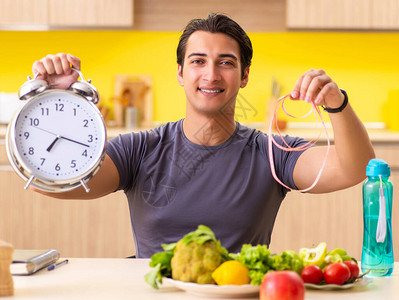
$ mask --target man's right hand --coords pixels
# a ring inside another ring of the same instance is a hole
[[[81,63],[80,59],[70,54],[60,53],[54,55],[50,54],[43,58],[33,63],[32,71],[35,76],[38,72],[39,74],[38,79],[42,79],[46,81],[51,85],[54,85],[54,88],[61,89],[66,89],[74,82],[78,80],[79,74],[71,69],[73,68],[80,70]]]

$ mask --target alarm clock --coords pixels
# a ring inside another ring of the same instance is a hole
[[[64,192],[83,186],[88,193],[87,181],[95,175],[104,160],[106,143],[106,127],[100,111],[95,105],[100,98],[97,91],[90,81],[85,82],[81,72],[73,68],[80,75],[81,81],[74,82],[67,90],[52,88],[46,81],[37,79],[38,74],[32,79],[28,76],[28,81],[23,84],[19,91],[19,99],[26,102],[14,116],[8,126],[6,136],[6,149],[8,158],[13,168],[26,182],[25,190],[31,185],[40,190],[54,192]]]

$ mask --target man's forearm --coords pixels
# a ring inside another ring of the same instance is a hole
[[[366,129],[355,113],[350,104],[348,104],[346,108],[341,112],[335,113],[328,113],[333,127],[334,135],[334,141],[337,158],[341,168],[345,170],[347,180],[354,184],[355,184],[361,181],[365,178],[366,167],[370,159],[376,157]]]

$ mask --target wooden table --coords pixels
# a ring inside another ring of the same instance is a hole
[[[14,276],[15,296],[2,298],[3,299],[112,299],[116,300],[123,299],[155,300],[160,299],[166,300],[185,299],[207,299],[202,297],[191,295],[172,286],[166,285],[157,290],[149,286],[144,280],[144,275],[150,271],[148,259],[108,259],[86,258],[71,258],[69,263],[61,266],[52,271],[42,270],[32,276]],[[399,263],[395,263],[395,268],[391,277],[381,278],[373,278],[372,282],[365,286],[356,286],[350,289],[334,291],[306,290],[305,299],[353,299],[372,300],[381,299],[385,300],[398,299],[399,295]],[[257,299],[257,296],[253,298],[240,298],[243,299]]]

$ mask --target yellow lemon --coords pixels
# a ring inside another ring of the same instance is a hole
[[[239,262],[234,260],[230,260],[223,263],[217,268],[216,268],[212,274],[212,277],[218,285],[242,285],[250,283],[250,278],[248,274],[248,268]]]

